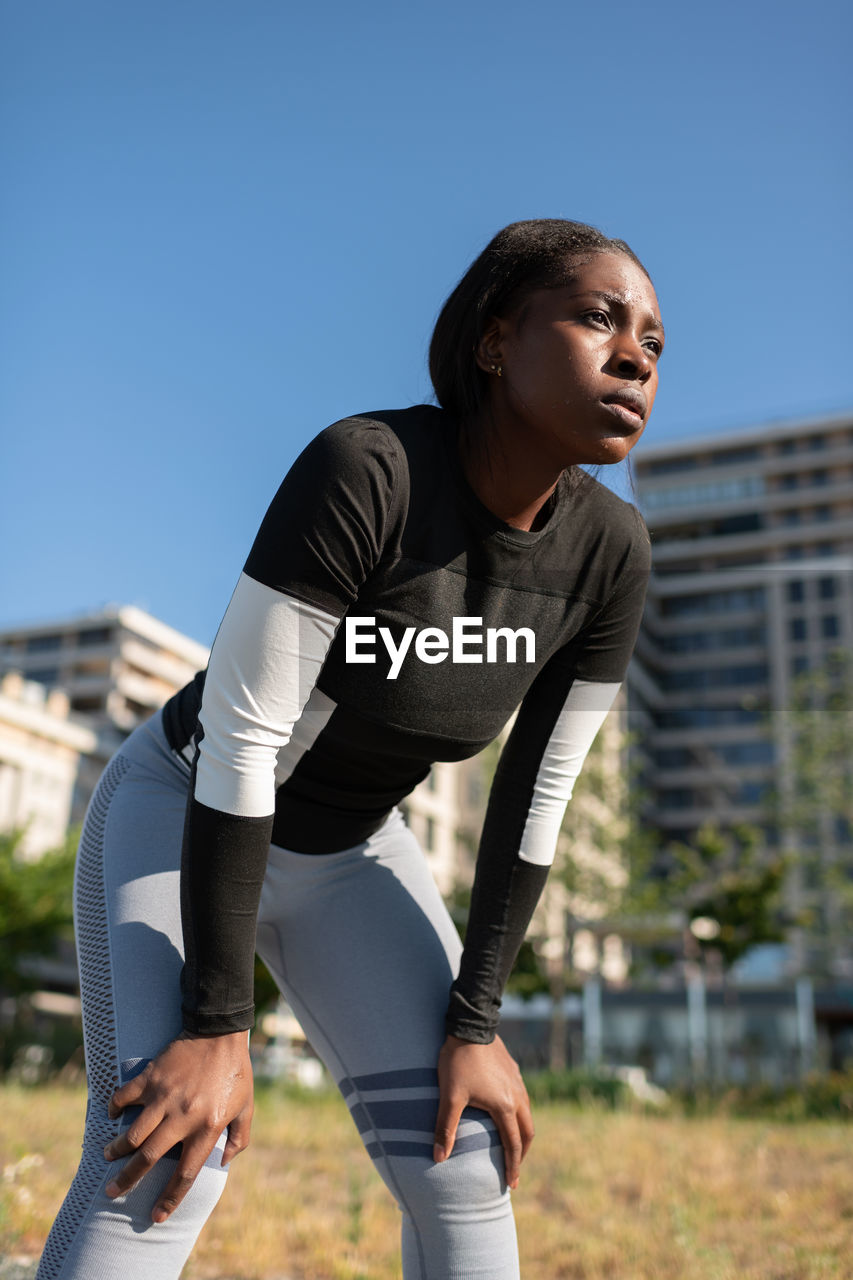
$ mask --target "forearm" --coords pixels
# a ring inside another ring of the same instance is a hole
[[[183,1026],[189,1031],[207,1035],[228,1033],[252,1027],[254,1018],[253,983],[256,923],[272,828],[272,817],[246,818],[223,814],[191,799],[188,810],[181,874],[181,902],[185,952],[182,986]]]

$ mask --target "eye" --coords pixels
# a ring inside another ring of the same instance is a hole
[[[596,324],[607,326],[610,324],[610,319],[607,313],[599,309],[584,312],[584,318],[591,321]]]
[[[655,359],[660,358],[663,349],[663,345],[657,338],[648,338],[643,341],[643,345]]]

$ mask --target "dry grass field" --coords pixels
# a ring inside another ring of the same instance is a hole
[[[524,1280],[853,1280],[853,1127],[832,1120],[795,1123],[749,1119],[664,1116],[553,1105],[537,1108],[537,1137],[515,1198]],[[396,1208],[371,1168],[337,1096],[302,1099],[259,1090],[253,1147],[237,1160],[224,1195],[184,1273],[186,1280],[392,1280],[398,1276]],[[76,1162],[85,1099],[80,1089],[0,1087],[0,1257],[36,1256]]]

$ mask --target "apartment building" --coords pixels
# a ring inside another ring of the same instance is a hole
[[[77,753],[62,756],[71,771],[61,804],[37,802],[38,780],[54,777],[59,746],[47,746],[47,737],[30,748],[28,782],[12,785],[11,764],[0,778],[0,825],[13,826],[25,807],[32,831],[30,842],[43,847],[60,840],[70,819],[80,821],[104,763],[125,737],[208,663],[209,650],[137,607],[122,605],[57,621],[30,624],[0,631],[0,674],[6,671],[10,689],[26,688],[27,707],[35,700],[46,703],[39,713],[43,721],[48,706],[71,720],[63,726],[54,725],[52,732],[78,744]],[[481,763],[474,761],[457,764],[438,763],[406,802],[407,817],[428,858],[440,888],[445,893],[469,874],[469,850],[477,823],[477,805],[484,802]]]
[[[72,720],[95,732],[96,740],[91,750],[81,756],[74,792],[72,817],[79,822],[103,766],[125,737],[208,663],[208,649],[135,606],[121,605],[56,621],[25,625],[0,631],[0,672],[16,671],[27,681],[63,691]]]
[[[832,651],[853,647],[853,416],[841,415],[821,419],[778,423],[717,437],[641,447],[634,458],[640,505],[651,531],[654,569],[643,626],[630,676],[630,723],[646,761],[645,784],[650,800],[648,817],[668,838],[685,839],[706,821],[725,826],[744,821],[759,827],[770,845],[786,838],[773,821],[767,799],[786,785],[780,735],[797,677],[820,666]],[[790,906],[812,905],[825,926],[834,909],[818,866],[809,883],[796,873],[788,889]],[[820,855],[826,863],[847,860],[853,873],[849,830],[841,821],[826,832]],[[829,960],[839,974],[853,974],[853,939]],[[796,968],[818,962],[819,937],[796,956]]]
[[[21,849],[24,855],[31,858],[62,844],[71,818],[74,790],[81,759],[96,749],[96,735],[92,730],[69,720],[69,699],[60,689],[48,690],[40,684],[25,680],[15,671],[0,677],[0,831],[23,829]]]

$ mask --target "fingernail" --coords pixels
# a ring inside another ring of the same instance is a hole
[[[105,1193],[111,1198],[120,1195],[120,1190],[117,1181],[112,1181],[105,1187]]]
[[[435,1162],[440,1162],[444,1161],[446,1157],[444,1148],[436,1143],[433,1149],[433,1157]]]
[[[168,1215],[162,1208],[155,1208],[152,1214],[152,1219],[155,1224],[159,1224],[165,1221]]]

